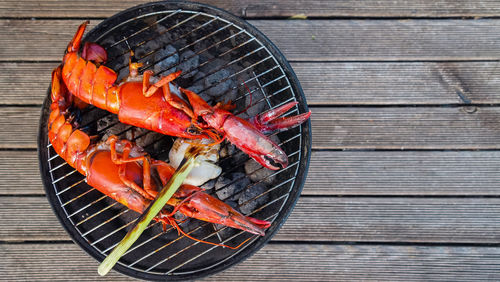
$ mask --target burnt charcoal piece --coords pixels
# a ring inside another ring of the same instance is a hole
[[[250,159],[245,163],[244,168],[245,166],[245,171],[248,176],[253,182],[257,182],[260,181],[264,183],[269,185],[273,183],[276,177],[275,175],[272,175],[276,172],[274,171],[266,168],[261,165],[254,160]]]
[[[199,56],[194,53],[193,51],[189,50],[188,50],[181,54],[180,58],[180,62],[181,62],[178,67],[178,69],[182,70],[183,74],[181,75],[185,78],[188,78],[192,77],[198,73],[199,60]]]
[[[207,94],[213,97],[217,97],[222,95],[228,91],[232,87],[234,83],[231,79],[227,79],[231,74],[229,70],[225,69],[222,69],[212,74],[211,74],[205,78],[205,85]]]
[[[176,71],[175,65],[179,62],[179,55],[176,49],[172,45],[168,45],[163,48],[155,53],[155,60],[154,73],[157,74],[161,72],[162,75],[167,75],[172,72]]]
[[[246,177],[244,173],[240,172],[236,172],[225,176],[226,177],[219,177],[215,184],[215,188],[216,192],[215,192],[219,199],[223,200],[230,199],[232,200],[238,196],[237,194],[244,189],[250,184],[250,180]]]
[[[267,202],[269,198],[269,194],[262,194],[267,190],[267,186],[262,183],[257,183],[251,186],[244,190],[239,199],[238,198],[238,203],[240,207],[240,211],[244,214],[249,214],[259,207]]]

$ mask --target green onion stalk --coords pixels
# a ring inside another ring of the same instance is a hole
[[[196,159],[197,155],[200,154],[203,149],[201,147],[191,146],[186,152],[184,158],[179,167],[170,179],[158,194],[155,200],[153,200],[149,206],[136,222],[133,227],[113,250],[98,267],[98,273],[102,276],[106,275],[114,266],[123,255],[133,244],[147,227],[151,221],[163,208],[168,201],[177,190],[186,178],[192,169],[198,162]]]

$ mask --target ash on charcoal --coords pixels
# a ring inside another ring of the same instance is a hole
[[[109,115],[107,116],[102,118],[97,121],[97,131],[101,131],[119,122],[118,117],[117,115]]]
[[[200,96],[204,94],[200,92],[205,88],[204,85],[203,79],[202,79],[205,75],[205,73],[198,71],[194,76],[193,80],[195,81],[194,84],[187,88],[187,89],[192,91],[196,93],[201,93]],[[205,98],[209,96],[205,94]],[[204,98],[203,96],[202,98]]]
[[[121,70],[122,68],[126,68],[127,70],[127,75],[128,73],[128,69],[130,53],[126,52],[126,50],[122,50],[118,51],[114,49],[109,49],[114,51],[112,53],[108,53],[108,58],[114,58],[107,62],[106,61],[106,66],[116,71],[117,70]],[[117,81],[119,81],[118,78]]]
[[[106,130],[104,135],[101,138],[101,140],[106,140],[112,135],[118,135],[120,138],[120,134],[124,132],[127,132],[130,127],[131,129],[131,126],[125,124],[119,123]]]
[[[248,108],[246,112],[250,117],[256,116],[257,115],[263,112],[268,109],[268,107],[267,103],[264,99],[263,100],[264,96],[261,91],[254,91],[252,94],[248,95],[245,99],[245,104],[248,105],[251,103],[254,104]],[[251,95],[252,97],[249,96]]]
[[[228,143],[226,143],[226,144],[221,150],[219,154],[222,162],[221,166],[228,164],[229,166],[234,167],[235,164],[240,164],[244,162],[244,161],[248,159],[248,156],[240,151],[235,145]]]
[[[158,25],[155,25],[155,30],[158,35],[154,39],[154,40],[162,43],[163,44],[167,44],[173,41],[172,34],[167,27],[164,26],[160,24],[156,24]]]
[[[248,188],[243,192],[238,200],[238,204],[240,205],[240,211],[244,214],[249,214],[262,205],[269,201],[269,194],[262,194],[267,190],[267,186],[262,183],[256,183]]]
[[[147,55],[161,48],[161,47],[160,43],[156,40],[151,40],[141,45],[136,47],[134,51],[134,56],[136,60],[138,60],[145,57]]]
[[[267,107],[267,104],[265,100],[259,101],[261,102],[256,103],[256,100],[253,100],[258,97],[254,97],[256,96],[252,97],[252,101],[254,104],[246,109],[246,110],[238,115],[239,117],[244,119],[248,119],[262,113],[266,111]],[[248,96],[246,100],[247,105],[251,102]]]
[[[153,70],[155,74],[165,71],[164,76],[176,70],[175,66],[179,61],[179,55],[176,48],[171,45],[168,45],[156,52],[154,56],[154,61],[156,62],[154,66],[154,70]]]
[[[189,78],[195,76],[198,72],[199,60],[199,56],[195,54],[192,50],[188,50],[181,54],[180,59],[181,63],[178,67],[183,73],[183,77],[185,78]]]
[[[231,74],[229,70],[225,69],[222,69],[212,74],[211,74],[204,79],[207,94],[214,97],[218,97],[226,93],[234,84],[234,83],[231,79],[227,79]]]
[[[158,141],[165,136],[158,133],[147,130],[141,128],[141,129],[134,132],[135,136],[136,139],[134,141],[137,145],[143,148],[145,148]]]
[[[227,199],[233,200],[239,196],[237,194],[250,184],[250,180],[246,177],[244,173],[240,172],[235,172],[230,174],[223,177],[218,178],[215,184],[215,188],[218,198],[224,201]]]
[[[210,193],[215,186],[217,179],[213,179],[208,181],[207,182],[200,186],[200,188],[205,189],[206,194],[207,193]]]
[[[232,82],[230,89],[217,98],[216,97],[216,102],[222,102],[226,103],[230,102],[234,105],[233,101],[235,101],[238,96],[238,92],[237,88],[233,86],[233,84]],[[236,109],[238,109],[238,105],[236,103]],[[235,112],[237,112],[237,110],[233,110],[233,114]]]
[[[270,185],[274,182],[276,176],[270,176],[275,173],[275,171],[268,169],[264,167],[254,160],[250,159],[245,163],[244,168],[245,166],[245,171],[249,178],[254,182],[263,181],[261,182]]]

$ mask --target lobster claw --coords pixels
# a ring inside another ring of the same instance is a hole
[[[195,93],[185,89],[180,89],[187,97],[193,109],[195,116],[201,117],[206,124],[210,127],[221,131],[228,140],[259,163],[265,167],[274,170],[287,167],[288,163],[288,158],[284,151],[268,137],[252,124],[248,121],[238,117],[223,109],[218,107],[212,107],[199,96]]]
[[[220,224],[245,231],[262,236],[265,234],[264,230],[270,226],[270,222],[249,217],[243,215],[222,201],[209,195],[204,193],[202,189],[195,186],[183,184],[173,197],[178,199],[171,199],[168,203],[177,207],[179,212],[187,216],[209,222]],[[177,203],[173,203],[173,201],[177,201]],[[185,199],[180,200],[181,197]]]

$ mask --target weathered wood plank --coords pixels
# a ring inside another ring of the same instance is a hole
[[[309,171],[303,194],[308,195],[373,195],[377,196],[386,195],[500,195],[500,189],[498,179],[500,172],[500,164],[497,163],[500,158],[500,151],[471,151],[449,152],[434,151],[430,152],[422,151],[401,152],[385,151],[368,152],[342,151],[317,151],[312,153]]]
[[[0,74],[0,95],[1,99],[0,104],[7,105],[37,104],[41,105],[47,94],[47,90],[50,86],[52,69],[56,67],[59,64],[46,62],[38,63],[0,63],[0,67],[3,71]]]
[[[3,48],[0,49],[0,60],[3,61],[14,60],[12,61],[26,60],[45,61],[49,60],[54,61],[61,61],[68,43],[69,43],[77,29],[78,25],[82,23],[82,20],[0,20],[0,36]],[[96,20],[92,20],[87,29],[91,29],[101,21]],[[35,46],[32,42],[36,42]]]
[[[498,149],[500,146],[497,141],[500,137],[499,125],[500,121],[500,107],[468,107],[342,107],[312,108],[312,113],[313,148],[322,149],[467,149]],[[0,136],[0,148],[36,148],[36,139],[38,127],[40,109],[36,107],[3,107],[0,111],[0,122],[3,126],[3,132]]]
[[[500,243],[500,199],[496,198],[405,198],[325,197],[301,197],[292,214],[274,239],[286,241],[355,242],[470,243]],[[45,197],[0,197],[0,240],[9,242],[30,241],[47,241],[68,240],[69,237],[56,219]]]
[[[279,0],[249,1],[238,0],[234,1],[212,0],[199,0],[198,2],[209,4],[228,11],[238,16],[245,17],[288,17],[300,14],[311,17],[440,17],[491,17],[500,15],[500,5],[495,1],[470,1],[466,0],[454,1],[430,1],[426,0],[416,1],[399,0],[395,1],[388,0],[378,1],[356,1],[352,0],[336,1],[321,0],[307,1],[294,0],[290,1]],[[77,1],[62,1],[58,0],[46,1],[40,1],[26,0],[22,1],[4,0],[0,6],[0,17],[108,17],[120,11],[139,4],[137,1],[128,0],[98,1],[88,1],[84,4]]]
[[[290,217],[280,231],[277,240],[328,241],[385,242],[452,243],[500,243],[500,224],[496,225],[500,204],[499,199],[477,198],[360,198],[340,197],[336,198],[314,197],[302,197]]]
[[[457,104],[468,103],[487,104],[500,102],[498,91],[500,87],[500,64],[496,62],[444,62],[440,63],[430,62],[382,62],[338,63],[334,62],[326,63],[316,63],[310,62],[304,63],[294,62],[292,66],[297,75],[306,95],[307,102],[312,105],[361,105],[365,104],[378,105],[439,104]]]
[[[367,20],[297,21],[274,21],[265,20],[251,22],[275,43],[289,60],[314,61],[366,61],[437,60],[495,60],[499,58],[499,52],[500,43],[494,41],[500,33],[498,27],[500,21],[494,20],[379,20],[375,21]],[[290,33],[282,31],[292,29]]]
[[[410,281],[446,280],[461,281],[496,280],[500,279],[498,263],[500,256],[500,249],[492,247],[443,247],[421,246],[384,246],[362,245],[314,245],[268,244],[247,260],[223,272],[207,278],[202,281],[320,281],[366,280],[373,281],[387,280]],[[2,265],[4,269],[2,279],[9,281],[66,281],[70,280],[87,281],[98,281],[104,279],[97,274],[98,263],[73,244],[2,244],[0,248],[4,257]],[[112,270],[106,277],[106,281],[136,281]]]
[[[251,22],[274,42],[290,61],[368,61],[435,60],[439,61],[462,60],[497,60],[500,56],[500,43],[497,39],[500,35],[500,19],[482,19],[480,20],[323,20],[319,21],[309,20],[304,21],[282,20],[256,20]],[[61,60],[64,49],[71,38],[81,20],[0,20],[0,35],[3,47],[0,51],[0,61],[25,60],[43,61],[48,60]],[[38,42],[35,49],[32,42]],[[92,21],[93,26],[99,21]]]
[[[51,241],[71,240],[61,225],[49,205],[47,198],[43,197],[5,197],[0,199],[2,205],[0,208],[0,227],[0,241],[13,241],[18,242],[29,241],[39,239]]]
[[[497,141],[500,136],[499,126],[500,118],[500,109],[495,107],[369,107],[347,108],[313,108],[311,117],[313,136],[313,148],[336,149],[474,149],[498,149]]]
[[[367,62],[355,63],[293,62],[292,66],[296,73],[310,105],[365,105],[452,104],[462,104],[466,103],[483,104],[500,103],[500,64],[496,62],[461,62],[453,63],[445,62],[441,63],[427,62]],[[58,64],[49,62],[31,63],[15,63],[0,63],[0,69],[4,70],[0,75],[0,104],[8,105],[15,104],[41,104],[46,94],[50,81],[51,70]]]
[[[0,123],[3,131],[0,135],[0,148],[36,148],[37,144],[37,138],[39,123],[41,108],[35,107],[2,107],[0,110]]]
[[[386,195],[453,196],[500,196],[500,189],[498,185],[498,176],[500,172],[500,152],[494,151],[470,151],[450,152],[434,151],[430,152],[420,151],[387,152],[383,151],[313,151],[307,180],[302,195],[373,195],[377,196]],[[0,195],[44,195],[44,190],[40,177],[36,152],[32,151],[0,151],[0,185]]]
[[[0,151],[0,179],[2,180],[0,183],[0,195],[28,195],[37,194],[41,195],[45,194],[40,176],[37,153],[36,151]]]

